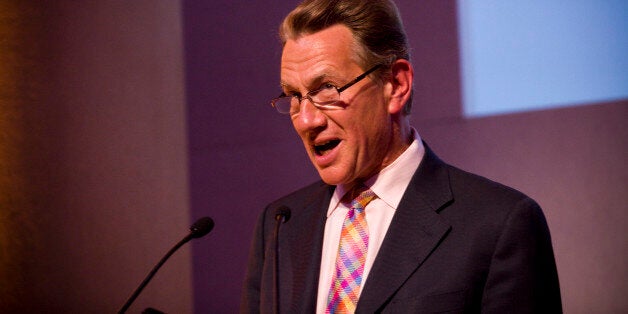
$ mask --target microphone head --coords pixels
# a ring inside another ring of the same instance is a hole
[[[209,217],[203,217],[196,221],[190,228],[191,233],[189,234],[194,238],[198,238],[202,237],[206,235],[213,229],[214,225],[214,221]]]
[[[275,212],[275,218],[278,222],[282,218],[284,223],[288,221],[290,219],[291,215],[291,211],[287,206],[283,206],[282,204],[282,206],[278,208]]]

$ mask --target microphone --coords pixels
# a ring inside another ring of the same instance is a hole
[[[190,228],[190,232],[189,236],[192,238],[198,238],[202,237],[206,235],[213,229],[214,225],[214,221],[209,217],[203,217],[196,221]]]
[[[280,306],[279,297],[280,293],[279,288],[279,240],[278,242],[279,229],[282,223],[286,223],[290,218],[291,214],[291,210],[287,207],[282,205],[275,212],[275,218],[276,222],[274,234],[275,252],[275,260],[273,276],[275,291],[273,303],[274,303],[275,312],[279,314],[279,304]]]
[[[173,247],[166,254],[152,270],[118,312],[119,314],[125,313],[144,288],[160,268],[172,254],[182,246],[193,238],[199,238],[208,234],[214,228],[214,221],[208,217],[203,217],[196,221],[190,228],[190,233],[186,236]]]
[[[275,220],[279,221],[282,218],[284,223],[288,221],[290,219],[291,215],[291,210],[287,207],[282,205],[282,206],[278,208],[275,212]]]

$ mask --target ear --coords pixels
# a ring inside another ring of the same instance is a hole
[[[411,64],[408,60],[402,59],[398,59],[391,66],[392,75],[389,82],[392,86],[388,110],[390,114],[396,114],[401,112],[404,106],[411,96],[413,83],[413,69]]]

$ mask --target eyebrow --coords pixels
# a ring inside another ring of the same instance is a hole
[[[321,83],[321,82],[326,80],[330,78],[334,79],[339,77],[336,76],[323,73],[309,80],[306,85],[309,89],[307,90],[309,91],[319,86],[313,86]],[[289,84],[282,81],[279,86],[283,89],[289,90],[293,90],[296,88],[294,88]]]

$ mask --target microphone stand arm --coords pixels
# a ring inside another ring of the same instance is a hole
[[[139,295],[152,278],[166,261],[167,261],[170,256],[182,246],[193,238],[193,234],[191,233],[180,241],[172,248],[166,254],[151,271],[148,275],[127,301],[117,313],[122,314],[126,312],[130,306]]]

